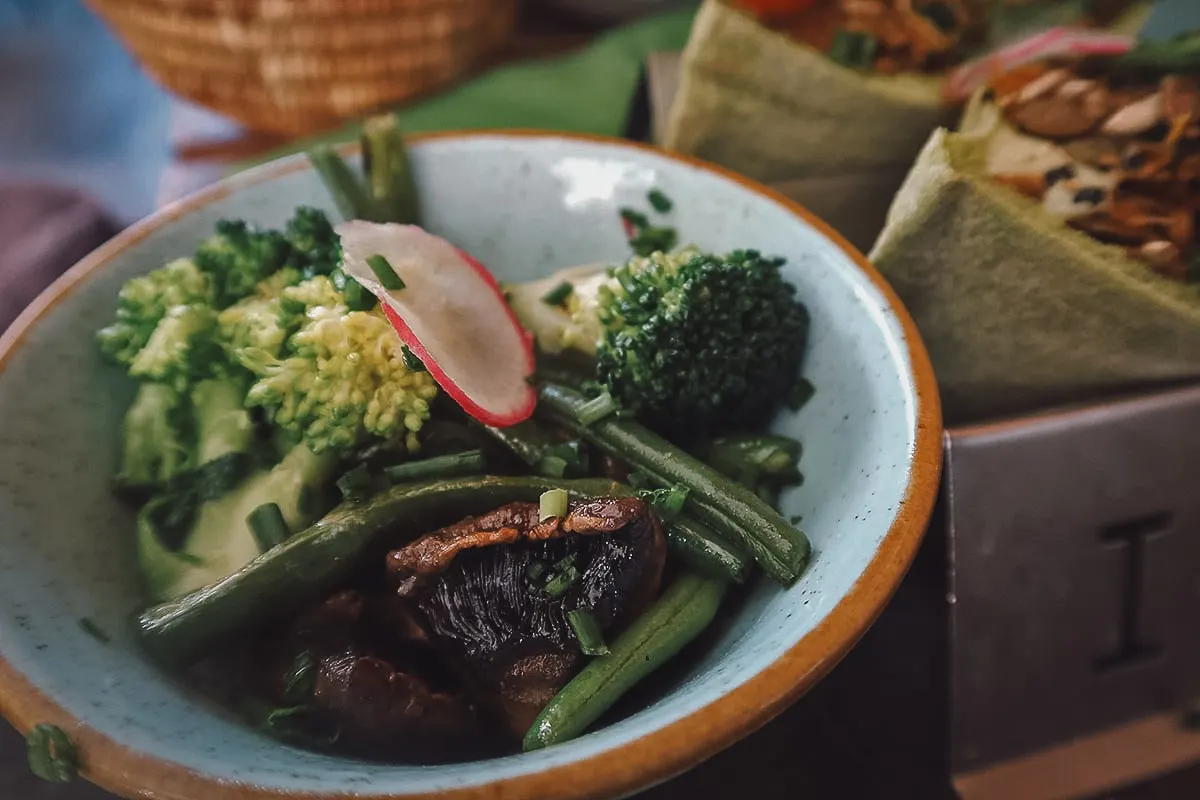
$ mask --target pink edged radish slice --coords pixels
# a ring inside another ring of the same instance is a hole
[[[482,264],[446,241],[416,226],[374,223],[356,220],[338,224],[335,229],[341,240],[344,271],[380,300],[382,309],[404,343],[420,359],[441,387],[473,417],[486,424],[503,428],[530,418],[536,404],[536,393],[527,381],[536,368],[531,336],[524,331],[506,302],[494,278]],[[382,256],[400,281],[387,281],[404,288],[386,288],[372,267],[373,256]]]

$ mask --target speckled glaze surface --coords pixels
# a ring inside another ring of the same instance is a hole
[[[110,318],[121,282],[192,250],[221,216],[278,226],[300,202],[334,210],[315,175],[298,159],[262,167],[176,205],[122,235],[64,276],[0,340],[0,614],[0,711],[22,730],[43,721],[59,724],[79,743],[86,777],[124,796],[189,800],[233,798],[377,798],[417,795],[510,798],[616,797],[671,776],[756,728],[801,694],[845,654],[886,603],[911,561],[932,509],[941,461],[939,405],[928,360],[909,318],[877,275],[834,234],[781,197],[706,166],[626,143],[516,132],[428,137],[415,142],[413,154],[429,228],[478,256],[503,281],[534,277],[563,266],[621,258],[626,253],[617,208],[643,204],[647,189],[658,186],[677,202],[672,218],[685,239],[709,250],[753,247],[788,259],[786,273],[814,315],[806,373],[818,390],[800,413],[781,415],[774,427],[803,441],[805,484],[784,496],[785,514],[799,514],[816,550],[812,566],[792,590],[759,585],[728,631],[673,692],[633,716],[570,743],[532,754],[448,767],[410,768],[364,764],[292,749],[240,726],[142,658],[126,626],[141,600],[134,570],[132,517],[110,494],[107,483],[117,456],[118,426],[133,389],[119,372],[100,363],[92,333]],[[86,616],[112,638],[103,643],[80,628]]]

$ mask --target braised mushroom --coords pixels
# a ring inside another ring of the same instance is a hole
[[[565,516],[539,521],[539,506],[532,503],[514,503],[430,534],[388,555],[388,569],[400,599],[411,604],[424,622],[433,643],[445,653],[483,701],[489,702],[514,733],[523,734],[541,709],[579,668],[582,658],[579,639],[568,618],[572,611],[586,612],[606,637],[618,630],[651,602],[659,590],[667,543],[657,518],[643,501],[633,498],[604,498],[572,504]]]

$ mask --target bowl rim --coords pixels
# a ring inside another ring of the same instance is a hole
[[[850,259],[882,295],[901,326],[913,379],[916,408],[916,429],[908,482],[893,522],[869,564],[850,589],[819,624],[772,663],[738,687],[674,723],[606,751],[558,767],[466,787],[417,794],[369,793],[317,789],[278,790],[225,780],[126,747],[77,720],[14,668],[0,652],[0,713],[24,735],[37,723],[52,723],[67,730],[83,755],[82,777],[119,796],[166,800],[407,800],[437,797],[446,800],[479,800],[502,797],[541,800],[623,796],[671,778],[691,768],[760,728],[811,689],[849,652],[885,608],[912,563],[933,512],[942,470],[942,423],[940,399],[930,358],[910,314],[881,274],[836,231],[799,204],[775,190],[720,166],[651,145],[600,135],[523,129],[478,129],[419,134],[407,138],[414,144],[452,139],[511,138],[564,140],[630,149],[660,157],[731,180],[744,189],[776,203],[818,231]],[[127,249],[182,216],[247,187],[307,169],[308,159],[297,153],[224,178],[158,210],[99,247],[56,280],[0,336],[0,373],[38,322],[77,287]],[[344,154],[357,153],[357,143],[338,148]]]

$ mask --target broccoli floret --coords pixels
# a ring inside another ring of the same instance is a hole
[[[274,424],[304,441],[314,452],[345,451],[363,445],[375,437],[403,442],[410,450],[418,448],[417,433],[429,417],[429,405],[438,390],[428,373],[411,371],[405,364],[401,342],[381,312],[348,311],[328,278],[320,276],[285,290],[285,314],[290,312],[303,323],[287,341],[281,358],[259,347],[238,351],[239,360],[258,378],[246,397],[247,406],[265,408]]]
[[[675,441],[692,441],[726,433],[758,429],[772,416],[797,381],[807,342],[809,314],[781,273],[782,259],[768,259],[749,249],[719,256],[688,251],[670,256],[658,253],[615,269],[598,292],[597,316],[602,330],[596,351],[597,378],[624,407],[635,412],[644,423]]]
[[[197,266],[211,277],[214,288],[214,303],[219,308],[225,308],[253,293],[260,282],[272,275],[286,264],[292,256],[292,248],[287,239],[280,231],[259,230],[241,220],[221,220],[216,225],[216,233],[200,245],[194,259]]]
[[[181,392],[194,382],[223,372],[227,367],[226,356],[218,338],[217,314],[211,307],[202,305],[182,305],[171,308],[154,329],[148,341],[129,364],[129,374],[135,377],[166,383]]]
[[[190,461],[192,431],[189,425],[189,415],[184,397],[170,387],[162,384],[145,383],[140,386],[137,394],[124,419],[121,461],[116,478],[118,485],[127,488],[149,488],[163,485],[185,470]]]
[[[279,297],[254,296],[243,300],[220,312],[217,318],[220,340],[234,359],[239,351],[248,349],[265,352],[273,358],[279,357],[290,332],[282,311]],[[286,315],[289,323],[292,315]]]
[[[285,234],[293,250],[291,263],[307,278],[317,275],[327,275],[337,268],[341,258],[340,238],[336,234],[326,215],[321,211],[314,208],[302,206],[296,209],[295,214],[287,224]]]
[[[208,276],[189,259],[178,259],[154,271],[127,281],[120,290],[115,322],[98,332],[98,340],[102,353],[113,362],[128,367],[149,340],[159,323],[171,308],[183,305],[206,305],[212,302],[212,287]]]

